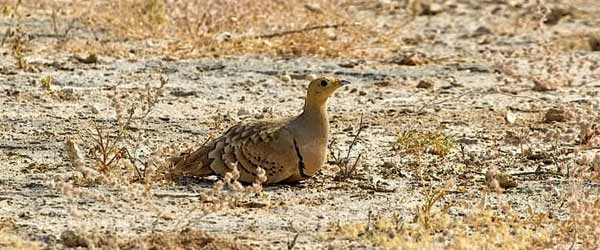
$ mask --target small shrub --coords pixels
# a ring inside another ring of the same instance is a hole
[[[399,149],[407,152],[411,154],[417,154],[428,153],[445,157],[455,146],[455,141],[451,138],[442,132],[425,132],[414,130],[410,130],[404,132],[398,137],[397,142]]]

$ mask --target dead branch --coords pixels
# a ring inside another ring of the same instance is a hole
[[[392,193],[396,191],[398,189],[394,188],[387,188],[375,185],[376,184],[371,184],[359,183],[358,186],[363,189],[368,190],[374,191],[375,192],[388,193]]]
[[[554,171],[532,171],[530,172],[520,172],[511,174],[511,176],[518,176],[535,175],[550,175],[559,177],[563,177],[563,175]]]
[[[340,24],[330,24],[322,25],[310,26],[299,29],[289,30],[282,31],[269,34],[265,34],[252,36],[247,37],[247,38],[254,39],[268,39],[278,37],[285,36],[293,34],[306,32],[314,30],[326,29],[331,28],[335,28],[335,29],[343,27],[355,26],[358,24],[350,24],[342,23]]]

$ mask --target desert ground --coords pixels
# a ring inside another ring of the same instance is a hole
[[[366,1],[350,0],[280,1],[220,0],[198,1],[147,0],[105,1],[0,1],[0,249],[600,249],[600,3],[593,0],[526,0]],[[234,182],[224,183],[217,176],[198,178],[169,175],[169,158],[196,148],[238,122],[292,116],[301,112],[309,80],[323,75],[352,81],[329,98],[330,142],[328,162],[316,176],[296,184],[241,186]]]

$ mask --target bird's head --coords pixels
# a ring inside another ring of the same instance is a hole
[[[306,103],[310,103],[320,105],[324,104],[327,101],[328,97],[332,95],[334,91],[343,86],[350,84],[350,82],[345,80],[340,80],[336,78],[330,77],[321,77],[315,79],[311,81],[308,87]]]

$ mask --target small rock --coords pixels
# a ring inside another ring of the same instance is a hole
[[[266,40],[262,40],[262,43],[267,47],[273,47],[273,44],[269,41],[265,39]]]
[[[551,108],[545,113],[544,118],[544,122],[548,123],[555,122],[565,122],[570,120],[573,116],[572,112],[569,111],[564,109],[557,109]]]
[[[325,29],[324,32],[326,34],[327,38],[331,40],[335,40],[337,39],[337,35],[335,29]]]
[[[485,177],[485,181],[487,186],[493,191],[497,192],[501,192],[505,190],[506,189],[513,188],[518,186],[515,180],[510,175],[503,173],[499,171],[495,168],[491,168],[486,172]]]
[[[515,123],[517,119],[517,115],[515,113],[508,111],[505,114],[505,119],[509,124],[513,124]]]
[[[507,3],[509,6],[514,7],[520,7],[524,4],[524,0],[508,0]]]
[[[241,116],[248,115],[251,113],[245,108],[240,108],[238,111],[238,116]]]
[[[390,169],[395,168],[395,164],[394,163],[389,161],[385,161],[383,164],[383,167],[387,169]]]
[[[308,10],[315,13],[322,13],[321,7],[319,5],[315,4],[305,4],[304,7]]]
[[[421,80],[420,80],[416,87],[419,88],[429,89],[434,87],[433,81],[432,81],[429,79],[423,79]]]
[[[285,74],[285,75],[280,76],[280,80],[282,80],[283,82],[287,82],[286,83],[291,81],[292,79],[290,75],[289,74]]]
[[[364,90],[360,90],[359,93],[360,96],[366,96],[368,93]]]
[[[473,145],[478,143],[478,140],[477,139],[469,138],[462,138],[457,141],[461,144],[468,145]]]
[[[341,67],[346,68],[353,68],[361,64],[363,64],[367,61],[360,59],[362,60],[351,60],[339,63],[338,65]]]
[[[76,248],[81,247],[86,248],[88,247],[87,240],[81,235],[76,233],[72,230],[65,230],[61,235],[62,244],[67,247],[72,248]]]
[[[593,169],[596,173],[600,174],[600,152],[598,155],[597,153],[592,161],[592,165]]]
[[[484,35],[491,35],[493,33],[488,27],[484,26],[480,26],[473,32],[472,36],[475,37],[481,36]]]
[[[317,78],[318,77],[314,74],[307,74],[306,76],[305,74],[305,79],[309,81],[311,81]]]
[[[544,24],[549,25],[554,25],[558,24],[561,19],[565,17],[573,14],[571,10],[566,9],[562,8],[552,8],[549,13],[545,16],[544,23]]]
[[[407,53],[402,55],[392,57],[392,58],[387,61],[390,63],[408,66],[414,66],[423,65],[429,63],[430,60],[428,59],[424,53],[416,52],[412,53],[411,51],[411,53]]]
[[[14,97],[18,96],[21,92],[19,90],[15,89],[5,89],[5,94],[10,97]]]
[[[175,89],[169,92],[169,94],[170,94],[177,97],[183,97],[194,96],[196,95],[196,91],[186,91],[179,89]]]
[[[90,108],[92,112],[93,113],[95,114],[99,114],[100,112],[98,108],[94,105],[93,104]]]
[[[231,41],[232,35],[231,33],[227,32],[221,32],[216,36],[216,40],[219,42],[226,42]]]
[[[535,91],[545,92],[546,91],[553,91],[558,89],[556,83],[552,82],[551,80],[533,79],[534,86],[533,89]]]
[[[389,81],[378,81],[380,82],[375,82],[374,85],[378,87],[386,87],[390,85],[392,83]]]
[[[264,113],[273,113],[273,108],[271,107],[264,107],[262,111]]]
[[[517,182],[509,175],[505,174],[501,174],[496,177],[501,188],[506,189],[513,188],[518,186]]]
[[[420,6],[417,8],[416,9],[416,14],[421,15],[435,15],[440,13],[443,11],[443,7],[441,4],[433,3],[427,3],[421,2]]]
[[[98,58],[96,54],[92,53],[93,54],[90,54],[86,57],[82,57],[78,55],[74,55],[74,57],[78,62],[88,64],[96,63],[98,62]]]
[[[600,34],[599,36],[593,37],[589,37],[588,39],[588,43],[591,51],[600,51]]]

